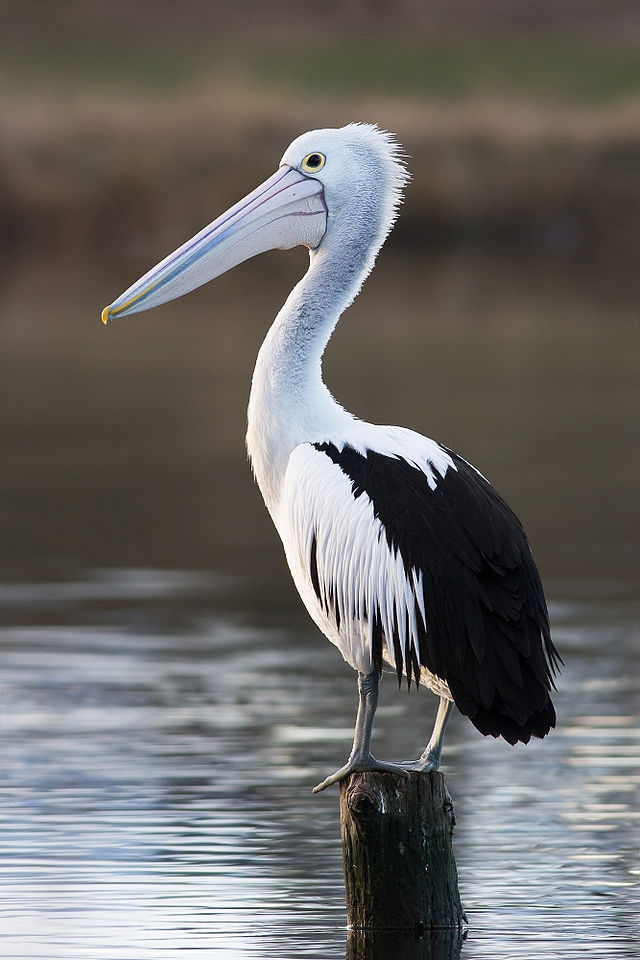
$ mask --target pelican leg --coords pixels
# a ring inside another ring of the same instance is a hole
[[[453,701],[440,697],[434,728],[429,741],[422,755],[418,760],[401,764],[405,769],[425,772],[438,769],[441,761],[442,748],[447,724],[453,708]]]
[[[318,793],[333,784],[338,782],[351,773],[357,771],[376,770],[392,772],[407,775],[406,770],[397,764],[376,761],[370,751],[370,745],[372,726],[378,699],[379,676],[377,672],[366,674],[358,672],[359,704],[355,727],[353,744],[350,756],[346,764],[315,787],[312,793]]]

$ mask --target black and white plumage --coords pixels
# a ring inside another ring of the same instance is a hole
[[[542,586],[525,533],[515,514],[476,469],[450,450],[408,429],[368,424],[347,413],[333,398],[322,380],[321,359],[337,320],[359,291],[395,219],[407,174],[394,139],[374,126],[352,124],[342,129],[310,131],[292,142],[276,174],[146,274],[102,313],[105,321],[173,299],[266,249],[304,244],[310,249],[310,267],[276,318],[259,353],[249,402],[247,444],[256,479],[282,541],[296,586],[313,620],[359,675],[360,702],[352,752],[346,764],[315,788],[320,790],[356,769],[436,769],[452,701],[480,732],[515,743],[546,735],[556,722],[550,692],[559,658],[552,642]],[[399,680],[425,684],[440,697],[435,730],[421,758],[413,764],[381,764],[370,754],[370,737],[382,665],[394,667]]]

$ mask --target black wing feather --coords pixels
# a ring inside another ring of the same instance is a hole
[[[383,527],[390,550],[400,555],[410,583],[413,569],[422,573],[426,628],[416,601],[420,663],[447,682],[457,706],[482,733],[505,738],[512,743],[546,735],[557,719],[549,694],[560,659],[551,639],[548,614],[540,578],[524,531],[517,517],[491,485],[465,460],[443,447],[455,466],[442,475],[430,464],[436,484],[432,490],[424,472],[408,461],[369,450],[365,455],[350,447],[325,443],[314,445],[332,459],[351,480],[353,497],[368,496]],[[414,648],[407,663],[403,663],[400,642],[396,636],[385,640],[394,652],[398,676],[419,677],[419,664]]]

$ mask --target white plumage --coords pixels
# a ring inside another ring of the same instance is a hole
[[[370,125],[352,124],[344,128],[309,131],[294,141],[286,151],[276,174],[137,281],[102,314],[104,322],[173,299],[265,249],[303,244],[310,249],[310,266],[278,314],[260,350],[254,371],[248,414],[247,445],[255,476],[283,544],[294,582],[314,622],[358,673],[360,701],[352,751],[347,763],[317,787],[317,791],[358,769],[434,769],[439,765],[446,724],[453,700],[482,733],[503,737],[512,743],[547,734],[556,721],[549,694],[558,657],[551,640],[545,601],[529,545],[518,519],[477,469],[436,442],[405,428],[371,425],[353,417],[334,400],[322,379],[322,355],[339,317],[357,295],[396,217],[407,174],[398,145],[390,135]],[[421,758],[413,764],[380,763],[370,753],[370,738],[383,662],[395,667],[398,677],[425,684],[441,697],[434,732]]]

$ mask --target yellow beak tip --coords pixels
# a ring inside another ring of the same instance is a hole
[[[108,324],[110,318],[109,314],[110,310],[110,306],[106,306],[102,311],[101,315],[101,319],[104,325]]]

